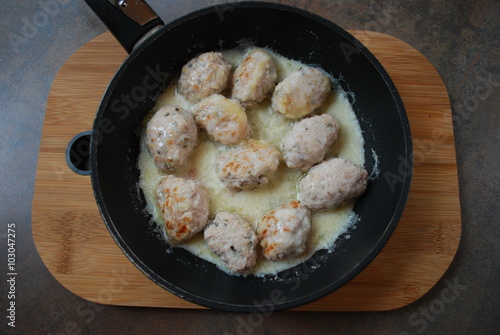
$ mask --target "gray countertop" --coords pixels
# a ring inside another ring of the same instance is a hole
[[[38,153],[47,99],[53,79],[68,57],[87,42],[107,30],[82,0],[49,0],[31,1],[2,1],[0,49],[0,102],[0,206],[2,275],[0,314],[1,318],[0,333],[5,334],[225,334],[454,334],[500,334],[500,224],[499,195],[500,147],[499,143],[500,115],[500,71],[499,64],[500,2],[496,0],[407,1],[345,0],[286,0],[278,1],[312,11],[348,29],[376,30],[399,38],[420,51],[437,69],[447,87],[451,99],[456,146],[462,219],[462,237],[456,257],[441,281],[419,300],[398,310],[374,313],[298,312],[276,312],[250,328],[243,327],[246,315],[212,310],[186,310],[106,306],[89,303],[65,289],[46,269],[35,248],[31,230],[31,211]],[[9,223],[16,223],[16,260],[17,264],[15,329],[8,325],[9,292],[7,261],[7,231]],[[166,22],[199,8],[226,3],[218,0],[150,0],[150,4]],[[456,297],[443,300],[442,294],[452,284]]]

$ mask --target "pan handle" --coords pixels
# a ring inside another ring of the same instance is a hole
[[[159,17],[144,0],[84,0],[107,27],[128,53],[131,53],[135,47],[159,29],[164,26],[164,22]]]

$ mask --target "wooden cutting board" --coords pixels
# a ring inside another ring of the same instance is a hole
[[[32,214],[33,237],[39,253],[48,269],[61,284],[74,293],[93,302],[118,305],[188,308],[203,308],[175,296],[153,283],[128,260],[114,242],[103,223],[95,203],[89,177],[75,174],[67,166],[65,159],[66,146],[74,135],[90,129],[102,95],[116,70],[127,55],[110,34],[105,33],[85,45],[68,59],[55,78],[49,96],[41,143]],[[392,77],[403,99],[410,121],[415,154],[414,175],[407,205],[399,225],[384,249],[360,275],[339,290],[317,301],[296,309],[312,311],[378,311],[399,308],[414,301],[425,293],[442,277],[454,257],[460,240],[461,224],[455,149],[450,104],[446,89],[438,73],[422,54],[402,41],[385,34],[360,31],[350,31],[374,53]]]

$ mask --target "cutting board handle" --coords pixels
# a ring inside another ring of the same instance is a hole
[[[66,161],[70,169],[74,172],[81,175],[91,175],[90,160],[90,144],[92,131],[84,131],[75,136],[68,144],[66,151]]]

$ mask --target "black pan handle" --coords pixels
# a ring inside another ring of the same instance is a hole
[[[133,49],[165,24],[144,0],[84,0],[107,27],[128,53],[132,53]]]

